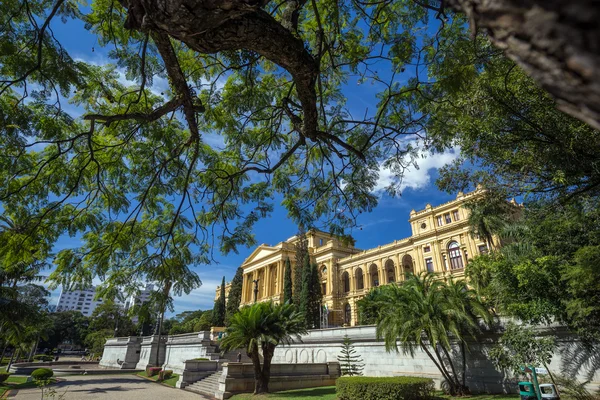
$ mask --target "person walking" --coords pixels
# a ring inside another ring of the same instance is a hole
[[[242,355],[241,351],[239,351],[237,355],[237,362],[240,363],[241,363]]]

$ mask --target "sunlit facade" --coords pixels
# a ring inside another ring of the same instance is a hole
[[[423,210],[410,212],[409,220],[412,230],[412,236],[370,249],[363,250],[341,242],[327,233],[313,230],[306,234],[311,260],[318,264],[323,294],[323,304],[327,306],[327,315],[323,320],[323,326],[357,325],[357,303],[371,288],[403,280],[406,272],[419,273],[423,271],[435,272],[442,278],[450,276],[460,277],[464,275],[464,267],[470,258],[489,251],[483,238],[473,237],[469,231],[467,209],[461,206],[466,202],[481,195],[483,191],[475,191],[467,194],[459,193],[454,200],[435,207],[428,204]],[[258,288],[255,301],[281,301],[283,290],[284,263],[288,256],[294,268],[296,236],[272,246],[264,244],[257,247],[242,265],[243,271],[242,305],[254,303],[254,287]]]

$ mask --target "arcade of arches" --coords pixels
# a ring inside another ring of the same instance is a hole
[[[433,272],[441,276],[462,276],[468,259],[475,255],[487,252],[486,243],[481,239],[472,237],[469,232],[467,209],[460,206],[481,192],[476,191],[466,194],[459,193],[456,200],[434,207],[428,204],[422,211],[411,211],[409,219],[413,235],[369,250],[361,250],[353,246],[343,244],[327,233],[315,230],[309,231],[306,236],[311,257],[319,266],[323,295],[323,302],[327,307],[327,317],[324,321],[324,327],[355,325],[358,319],[356,301],[363,297],[371,288],[395,282],[401,283],[407,272],[418,273],[425,271]],[[274,246],[262,245],[255,249],[242,265],[244,272],[244,281],[242,293],[242,305],[269,300],[278,301],[282,298],[284,263],[288,257],[294,264],[296,236]]]

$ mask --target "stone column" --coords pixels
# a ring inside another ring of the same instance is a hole
[[[435,253],[433,254],[434,270],[436,272],[443,272],[444,270],[444,265],[443,260],[441,254],[442,249],[442,245],[440,241],[436,241],[432,243],[432,251]]]
[[[284,261],[278,261],[277,264],[277,278],[278,276],[276,290],[280,297],[280,301],[283,301],[283,296],[284,274],[284,265],[285,265]]]
[[[264,267],[264,275],[265,279],[264,286],[264,298],[269,298],[271,295],[270,291],[271,283],[271,275],[270,271],[271,265],[268,265]]]
[[[380,285],[384,285],[389,283],[388,280],[387,272],[385,264],[385,261],[382,257],[379,262],[380,262],[380,268],[379,266],[380,274]]]
[[[241,301],[243,303],[247,301],[247,297],[246,299],[247,293],[247,275],[245,274],[243,274],[242,288]]]

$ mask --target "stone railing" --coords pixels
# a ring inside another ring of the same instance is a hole
[[[182,389],[191,384],[205,377],[214,373],[218,370],[218,361],[193,360],[185,360],[183,370],[175,386]]]
[[[340,375],[340,366],[338,362],[330,362],[326,363],[284,364],[272,364],[270,374],[269,390],[274,392],[279,391],[313,387],[330,386],[335,385],[335,381]],[[219,379],[219,390],[216,394],[216,398],[226,399],[237,393],[253,392],[255,383],[254,378],[254,371],[253,364],[249,363],[229,363],[224,365],[222,374]]]

